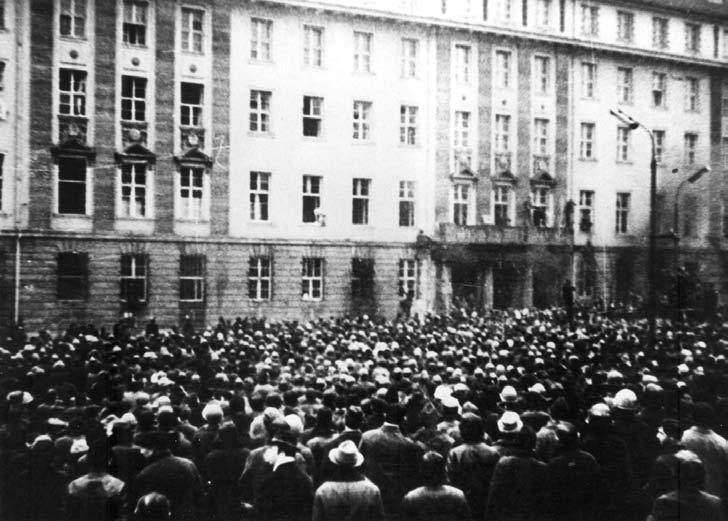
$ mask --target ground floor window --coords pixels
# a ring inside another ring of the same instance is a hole
[[[271,257],[252,257],[249,259],[248,276],[248,297],[253,300],[267,300],[271,299],[272,265]]]
[[[302,262],[302,296],[303,300],[322,300],[323,296],[323,266],[324,260],[320,258],[304,258]]]
[[[130,305],[147,302],[147,296],[148,256],[141,254],[127,254],[121,256],[120,291],[120,297],[122,301]]]
[[[413,297],[417,297],[418,292],[419,272],[419,262],[415,259],[400,259],[399,263],[398,280],[398,292],[400,297],[407,297],[411,293]]]
[[[74,300],[78,301],[87,299],[88,273],[88,254],[84,253],[68,252],[59,252],[57,258],[57,298],[60,300]]]
[[[205,280],[204,276],[205,266],[205,257],[202,255],[182,255],[180,259],[180,300],[188,302],[201,302],[204,300],[205,286]]]
[[[353,258],[351,262],[352,277],[351,279],[352,297],[354,298],[366,299],[374,297],[374,259],[362,258]]]

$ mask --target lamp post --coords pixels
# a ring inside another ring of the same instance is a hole
[[[674,242],[673,255],[673,260],[675,275],[675,285],[676,309],[679,318],[680,314],[679,304],[680,300],[679,267],[679,243],[680,239],[679,226],[679,199],[682,188],[687,184],[694,184],[705,174],[710,172],[710,167],[706,165],[702,167],[685,179],[680,182],[676,188],[673,212],[673,238]]]
[[[656,215],[656,173],[657,169],[655,140],[653,131],[640,122],[625,113],[620,109],[611,109],[609,113],[633,131],[641,127],[648,133],[651,141],[650,184],[649,229],[649,242],[647,262],[648,266],[648,301],[647,305],[648,325],[648,348],[653,348],[655,344],[656,318],[657,308],[656,279],[656,232],[657,228]]]

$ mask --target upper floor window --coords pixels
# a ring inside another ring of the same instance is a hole
[[[661,17],[653,17],[652,21],[653,41],[653,47],[660,49],[666,49],[669,45],[669,19]]]
[[[205,217],[203,209],[203,198],[205,190],[204,181],[204,169],[197,167],[181,167],[179,174],[179,189],[178,200],[179,210],[178,214],[179,218],[183,219],[199,221]]]
[[[598,36],[599,32],[599,7],[594,5],[582,4],[581,8],[582,22],[582,34],[586,36]]]
[[[87,75],[86,71],[70,69],[60,69],[59,74],[59,98],[58,113],[65,115],[82,116],[86,116],[86,85]]]
[[[470,140],[470,112],[462,111],[456,111],[454,125],[453,144],[454,148],[458,149],[469,148]]]
[[[504,89],[510,88],[511,84],[511,59],[512,55],[511,51],[499,50],[495,54],[495,81],[496,87]]]
[[[621,42],[630,43],[634,40],[634,15],[632,12],[622,11],[617,11],[618,31],[617,37]]]
[[[147,170],[147,163],[138,162],[136,163],[124,163],[121,167],[120,202],[120,216],[125,217],[143,218],[147,216],[147,193],[148,189]]]
[[[510,150],[510,126],[511,116],[509,115],[497,114],[495,118],[495,150],[498,152],[505,152]]]
[[[399,181],[399,226],[404,227],[412,227],[415,223],[415,181]]]
[[[147,10],[148,4],[142,1],[125,0],[123,4],[123,23],[122,27],[123,37],[123,42],[129,45],[142,46],[146,45]]]
[[[698,135],[695,133],[685,133],[684,137],[685,147],[685,161],[686,165],[693,166],[696,162],[696,154],[698,143]]]
[[[493,187],[493,202],[494,224],[498,226],[509,226],[511,223],[512,197],[513,190],[509,185],[499,184]]]
[[[666,103],[667,74],[654,71],[652,82],[652,103],[654,107],[664,107]]]
[[[541,56],[537,56],[534,58],[535,78],[535,89],[537,94],[545,95],[549,93],[551,82],[551,69],[550,58]]]
[[[85,158],[81,157],[62,157],[58,159],[57,172],[57,195],[56,206],[58,214],[77,215],[85,215],[87,212],[87,163]]]
[[[549,188],[545,187],[534,187],[531,191],[530,197],[531,209],[531,224],[536,227],[545,227],[549,225],[551,196]]]
[[[590,62],[582,62],[581,72],[582,71],[581,83],[582,89],[582,97],[590,99],[594,98],[596,90],[597,70],[597,64]]]
[[[581,159],[593,159],[594,157],[595,124],[590,122],[581,123],[580,156]]]
[[[588,232],[591,228],[593,224],[594,204],[594,191],[588,190],[581,190],[579,194],[579,228],[581,231]]]
[[[4,184],[3,186],[4,180],[4,161],[5,155],[0,152],[0,211],[4,210],[3,209],[3,202]]]
[[[203,127],[203,113],[204,87],[202,84],[183,82],[181,84],[180,113],[180,124],[185,126],[198,127]]]
[[[59,25],[60,35],[64,37],[79,38],[84,38],[86,35],[86,23],[87,7],[86,0],[60,0],[60,14]]]
[[[249,102],[249,129],[251,132],[264,133],[270,132],[270,112],[271,92],[267,91],[251,90]]]
[[[323,40],[324,30],[323,28],[309,25],[304,25],[304,65],[313,68],[321,68],[323,64]]]
[[[615,234],[627,234],[629,231],[629,215],[631,194],[627,193],[617,193],[616,200],[616,207],[615,230]]]
[[[321,193],[322,177],[317,176],[303,175],[302,202],[302,223],[317,223],[318,211],[321,205]]]
[[[723,51],[722,53],[724,58],[728,57],[728,29],[723,29]]]
[[[456,81],[463,83],[467,83],[471,82],[472,50],[471,46],[462,44],[455,44],[455,65]]]
[[[130,121],[142,122],[146,121],[146,93],[147,79],[133,76],[122,76],[121,103],[121,120]]]
[[[88,261],[89,257],[87,253],[63,252],[59,252],[57,256],[57,298],[61,300],[84,300],[87,298],[88,274]]]
[[[369,224],[369,202],[371,179],[354,178],[352,182],[352,224],[364,225]]]
[[[691,111],[696,112],[700,110],[700,82],[698,78],[692,77],[685,77],[686,94],[685,107],[687,111]]]
[[[630,154],[631,150],[630,143],[630,132],[629,128],[621,126],[617,128],[617,161],[621,162],[625,162],[630,160]]]
[[[413,78],[417,76],[417,67],[419,44],[418,40],[410,38],[402,38],[402,45],[401,68],[402,77],[407,78]]]
[[[251,18],[251,36],[250,59],[257,61],[271,61],[272,34],[273,26],[273,21],[257,18]]]
[[[183,51],[198,53],[203,53],[204,29],[203,23],[205,13],[202,9],[186,8],[182,8],[181,46]]]
[[[354,33],[354,70],[357,72],[371,73],[371,64],[372,42],[373,37],[372,33],[356,31]]]
[[[250,221],[269,221],[269,205],[270,183],[270,173],[266,172],[252,171],[250,173],[249,193],[250,211]]]
[[[371,115],[372,103],[365,101],[354,101],[353,106],[353,128],[352,139],[359,141],[368,141],[370,138]]]
[[[551,20],[551,10],[552,0],[536,0],[535,21],[536,25],[540,27],[549,27]]]
[[[687,52],[692,53],[696,53],[700,52],[701,38],[701,27],[699,24],[687,23],[685,25],[685,48]]]
[[[5,17],[5,0],[0,0],[0,29],[4,29],[6,28]]]
[[[322,118],[323,98],[311,96],[303,96],[303,136],[310,137],[320,137],[322,132]]]
[[[502,21],[510,21],[513,15],[512,2],[514,0],[493,0],[497,2],[498,12],[498,18]]]
[[[621,103],[631,104],[633,97],[633,71],[631,68],[623,67],[617,67],[618,87],[618,102]]]
[[[454,183],[452,187],[452,222],[457,225],[464,226],[469,223],[469,209],[471,198],[471,183]]]
[[[5,83],[5,78],[6,62],[1,60],[0,61],[0,91],[1,93],[4,89]],[[2,27],[1,25],[0,28]]]
[[[191,302],[203,302],[205,293],[205,255],[182,255],[180,258],[180,301]]]
[[[400,144],[409,145],[417,145],[417,124],[418,106],[401,105],[400,110]]]
[[[533,147],[534,154],[542,156],[549,154],[549,119],[537,118],[534,121],[534,136]]]

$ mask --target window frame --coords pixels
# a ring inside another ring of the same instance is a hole
[[[142,123],[147,121],[147,102],[148,80],[145,76],[121,75],[120,102],[120,120],[124,122]],[[140,105],[143,116],[141,120],[137,117],[140,110]],[[140,85],[143,89],[143,95],[139,96]],[[131,89],[131,93],[126,88],[127,84]],[[125,113],[130,116],[125,118]],[[127,109],[124,105],[128,105]]]
[[[83,117],[87,117],[88,85],[88,71],[83,69],[79,69],[64,67],[60,67],[58,74],[58,103],[56,107],[57,113],[64,116]],[[68,83],[63,79],[66,73],[69,77]],[[68,89],[63,88],[65,83],[70,84]],[[82,101],[80,107],[77,101]],[[64,98],[68,99],[64,104]],[[64,110],[65,105],[68,109]],[[83,110],[78,111],[79,108]]]
[[[248,132],[261,135],[271,134],[271,115],[272,91],[268,91],[259,89],[250,89],[249,93],[248,114]]]
[[[354,178],[352,181],[352,225],[370,225],[370,209],[371,185],[371,179],[367,178]]]
[[[470,211],[473,204],[474,192],[474,187],[472,182],[461,180],[456,180],[452,183],[450,192],[451,202],[451,217],[450,221],[457,226],[467,226],[473,223],[473,212]]]
[[[302,257],[301,285],[301,297],[303,301],[321,302],[324,298],[324,259],[320,257]],[[315,286],[318,281],[318,288]]]
[[[685,52],[691,54],[700,54],[702,42],[701,39],[702,27],[700,24],[687,21],[685,23]]]
[[[90,189],[89,172],[89,162],[87,158],[83,156],[65,155],[58,157],[55,170],[56,175],[55,192],[56,192],[54,204],[55,214],[63,216],[88,216],[90,213],[90,206],[89,193]],[[62,188],[67,185],[75,186],[76,184],[83,185],[83,198],[73,197],[73,199],[83,203],[83,212],[66,212],[62,211]],[[62,164],[65,165],[67,161],[74,161],[83,162],[83,179],[74,179],[72,178],[62,179]]]
[[[124,161],[119,168],[119,189],[117,217],[128,219],[146,219],[150,218],[150,199],[149,195],[150,173],[149,163],[145,161]],[[140,214],[137,210],[137,193],[140,188],[143,190],[143,210]],[[143,169],[144,183],[142,184],[137,182],[138,168]],[[128,203],[128,207],[124,204],[125,199],[124,192],[127,186],[129,192]],[[131,182],[124,182],[127,167],[131,170],[128,175]]]
[[[72,301],[79,302],[88,300],[89,292],[89,254],[85,252],[65,251],[58,251],[56,258],[56,299],[62,301]],[[67,284],[73,281],[77,281],[78,287],[70,289],[70,294],[68,287],[64,287],[64,283]],[[62,274],[62,267],[64,271]]]
[[[579,226],[583,232],[582,224],[587,216],[590,229],[593,229],[594,225],[595,205],[595,190],[579,190],[579,197],[578,209],[579,215]]]
[[[120,258],[120,270],[119,274],[120,294],[120,302],[129,304],[129,296],[130,290],[129,285],[133,285],[133,281],[141,281],[142,289],[142,297],[137,300],[137,303],[146,304],[148,301],[148,294],[149,282],[148,278],[149,270],[149,256],[145,254],[122,254]],[[128,272],[124,269],[128,267]]]
[[[509,89],[513,88],[513,51],[506,49],[496,49],[494,56],[495,86],[500,89]]]
[[[617,157],[616,161],[619,163],[627,163],[631,162],[631,132],[629,128],[622,125],[617,125]]]
[[[617,192],[616,196],[615,211],[615,235],[630,235],[629,217],[631,202],[631,192]]]
[[[375,270],[374,272],[375,259],[371,258],[357,257],[351,258],[351,298],[357,300],[369,300],[374,297],[375,289]]]
[[[189,81],[180,81],[180,125],[193,128],[201,128],[205,126],[204,123],[205,87],[204,83]],[[199,103],[191,103],[183,101],[185,97],[184,92],[185,86],[193,86],[196,90],[199,89]]]
[[[177,202],[177,213],[176,218],[180,220],[198,222],[204,222],[208,220],[207,209],[207,172],[206,168],[200,165],[192,165],[182,164],[176,173],[178,179],[176,196]],[[200,182],[199,186],[193,183],[194,179],[193,175],[199,173],[200,178]],[[193,200],[199,200],[198,205],[192,204]],[[194,197],[194,193],[199,193],[200,197]],[[183,192],[188,192],[188,196],[184,197]],[[185,183],[185,175],[190,179]]]
[[[301,222],[305,224],[316,224],[318,220],[316,211],[321,208],[322,198],[322,192],[323,176],[317,175],[302,175],[302,217]],[[312,218],[307,218],[307,205],[306,203],[309,198],[314,207],[311,213]]]
[[[599,6],[589,3],[581,3],[581,32],[582,36],[596,37],[599,36]]]
[[[270,222],[270,189],[271,173],[266,171],[249,171],[249,220],[252,222]]]
[[[665,72],[657,71],[652,71],[652,86],[651,90],[652,96],[651,103],[652,107],[663,109],[667,108],[667,98],[668,94],[667,90],[668,82],[668,77]],[[656,93],[659,92],[661,97],[659,103],[657,103]]]
[[[320,96],[303,95],[302,112],[302,135],[304,138],[315,139],[321,139],[323,136],[323,122],[324,98]],[[306,134],[306,121],[313,122],[317,122],[317,131],[316,135]],[[306,112],[306,101],[309,100],[309,113]],[[318,105],[318,113],[313,109]]]
[[[695,113],[700,112],[701,108],[700,102],[701,95],[700,80],[698,77],[690,76],[685,76],[685,111]]]
[[[690,166],[694,166],[696,163],[699,139],[699,133],[691,131],[684,132],[684,161],[685,165]]]
[[[454,64],[455,66],[455,82],[463,84],[470,84],[472,80],[473,46],[466,43],[455,43],[453,48],[455,56]]]
[[[418,74],[418,69],[419,47],[420,42],[418,38],[405,37],[401,37],[401,72],[402,78],[417,78]]]
[[[634,71],[633,67],[617,66],[617,73],[618,103],[621,104],[631,105],[634,101]]]
[[[352,140],[359,142],[367,142],[371,141],[371,116],[373,105],[372,101],[360,100],[353,100],[352,125]]]
[[[87,28],[89,16],[89,8],[87,0],[59,0],[58,5],[58,33],[61,38],[68,39],[83,40],[87,38]],[[68,32],[64,32],[64,17],[68,17]],[[70,10],[66,9],[64,3],[70,7]],[[79,28],[79,20],[81,20],[80,31]],[[82,4],[81,8],[78,4]]]
[[[550,227],[551,221],[552,191],[549,187],[541,185],[537,185],[532,187],[529,194],[530,210],[530,222],[532,226],[542,228]]]
[[[357,73],[370,74],[373,72],[372,65],[373,33],[368,31],[353,30],[353,45],[354,49],[353,56],[353,70]]]
[[[535,55],[533,59],[534,74],[533,75],[537,88],[534,89],[535,94],[543,96],[549,95],[553,91],[552,83],[551,56]]]
[[[666,131],[662,129],[653,129],[653,134],[655,142],[655,158],[658,164],[662,164],[664,161],[664,155],[666,143]]]
[[[400,145],[411,147],[419,145],[418,134],[418,128],[419,106],[402,104],[400,107]]]
[[[419,260],[415,258],[401,258],[398,263],[398,294],[399,298],[406,298],[411,290],[414,298],[419,298],[420,288],[420,275],[421,269]]]
[[[652,16],[652,25],[653,33],[652,38],[653,44],[653,48],[664,50],[669,48],[669,26],[670,18],[658,16]]]
[[[399,212],[398,219],[399,227],[415,227],[416,182],[408,180],[399,180],[399,191],[398,206]],[[403,216],[407,216],[404,222],[407,224],[403,224]]]
[[[204,54],[206,42],[205,27],[207,15],[206,10],[199,7],[187,5],[182,5],[180,13],[181,22],[180,25],[180,47],[182,52],[194,54]],[[199,29],[195,28],[196,24],[195,15],[200,15],[199,24]],[[199,45],[197,40],[195,36],[199,36]]]
[[[514,191],[512,186],[502,183],[494,184],[492,192],[493,218],[494,225],[499,226],[513,226],[513,205]]]
[[[205,301],[206,293],[206,259],[205,255],[199,254],[181,254],[179,261],[179,301],[187,303],[201,303]],[[193,290],[190,292],[185,290]],[[190,287],[185,288],[186,285]]]
[[[597,89],[598,67],[596,62],[586,61],[582,61],[581,74],[582,84],[581,94],[583,98],[592,100],[596,98]]]
[[[617,12],[617,41],[624,43],[634,43],[634,23],[635,19],[634,12],[620,9]]]
[[[272,300],[273,278],[273,257],[266,255],[258,255],[249,257],[247,278],[248,284],[248,299],[253,301],[260,302]]]
[[[580,123],[580,153],[579,158],[582,160],[592,160],[596,159],[595,148],[596,124],[591,121],[584,121]]]
[[[147,47],[148,16],[148,11],[149,3],[143,0],[122,0],[122,43],[125,45],[138,48],[143,48]],[[142,16],[143,20],[140,21],[139,12],[143,13]],[[132,41],[131,35],[134,35],[134,41]],[[141,42],[139,41],[141,34]]]
[[[303,66],[313,69],[322,69],[324,62],[324,41],[325,29],[323,26],[310,24],[303,24]]]

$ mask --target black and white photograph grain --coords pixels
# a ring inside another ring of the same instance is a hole
[[[0,0],[0,521],[728,521],[728,0]]]

